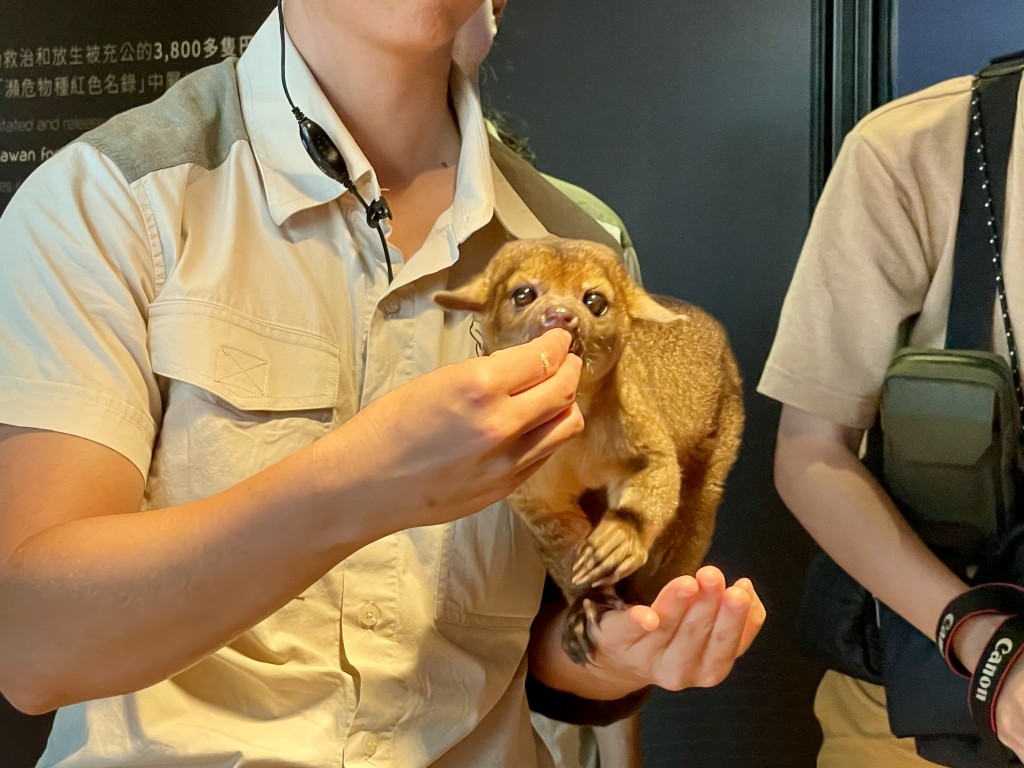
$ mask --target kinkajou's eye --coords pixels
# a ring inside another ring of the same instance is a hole
[[[590,291],[584,295],[583,302],[592,314],[599,317],[605,314],[608,308],[608,302],[604,295],[595,291]]]
[[[527,285],[518,287],[511,293],[511,299],[516,307],[524,307],[536,300],[537,296],[533,287]]]

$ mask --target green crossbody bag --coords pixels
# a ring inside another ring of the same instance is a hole
[[[996,535],[1008,530],[1014,522],[1020,420],[1011,368],[1001,356],[991,352],[960,349],[945,349],[903,348],[894,356],[886,374],[880,411],[882,434],[882,474],[885,486],[923,540],[938,551],[957,555],[968,560]]]

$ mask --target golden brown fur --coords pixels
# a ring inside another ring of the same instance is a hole
[[[660,296],[656,301],[634,283],[611,250],[592,242],[549,238],[505,244],[482,273],[462,288],[435,296],[442,307],[472,311],[480,315],[486,353],[526,341],[554,326],[564,326],[574,334],[573,350],[585,360],[577,400],[586,419],[584,434],[561,449],[508,499],[533,532],[548,570],[574,609],[566,637],[566,648],[577,661],[584,661],[591,646],[586,630],[585,598],[616,605],[610,586],[625,602],[649,604],[669,579],[695,570],[707,552],[725,480],[738,452],[743,424],[741,378],[724,329],[711,315],[694,306]]]

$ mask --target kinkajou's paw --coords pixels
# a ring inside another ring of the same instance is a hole
[[[599,586],[610,585],[635,572],[647,562],[648,552],[636,527],[628,517],[605,516],[589,535],[573,568],[573,584]]]
[[[613,590],[604,590],[591,590],[576,600],[568,611],[562,641],[563,648],[569,657],[578,664],[585,665],[591,660],[596,647],[590,631],[599,624],[603,615],[610,610],[624,610],[626,605]]]

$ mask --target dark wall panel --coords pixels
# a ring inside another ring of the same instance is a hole
[[[0,34],[0,212],[4,209],[16,189],[31,170],[69,141],[115,113],[156,98],[181,77],[198,68],[240,53],[274,4],[274,0],[239,0],[217,3],[192,3],[185,12],[180,4],[143,0],[76,0],[70,3],[59,0],[14,0],[4,5]]]
[[[769,606],[769,621],[759,641],[728,682],[713,690],[657,695],[644,713],[646,765],[700,768],[811,766],[820,736],[810,707],[820,669],[792,646],[792,623],[797,585],[809,551],[809,540],[777,500],[770,475],[777,408],[753,391],[771,341],[780,306],[808,221],[811,0],[684,2],[665,0],[631,3],[602,0],[512,0],[484,89],[492,106],[517,116],[544,170],[583,185],[609,202],[625,221],[636,242],[648,287],[696,302],[716,314],[730,330],[747,383],[748,419],[744,447],[729,484],[710,560],[726,569],[727,577],[752,576]]]
[[[894,85],[895,95],[904,95],[950,77],[974,73],[992,57],[1024,49],[1024,6],[1017,0],[897,0],[897,13]]]

